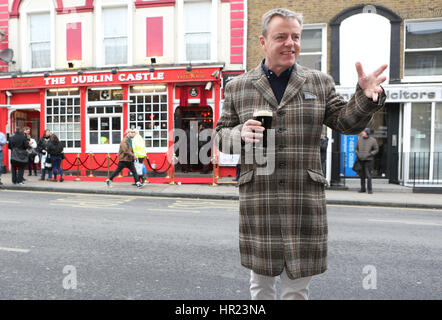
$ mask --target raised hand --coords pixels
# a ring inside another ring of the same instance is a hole
[[[358,83],[361,88],[366,96],[376,102],[378,98],[378,94],[383,91],[379,84],[383,83],[386,79],[386,76],[382,75],[388,66],[386,63],[371,73],[367,75],[364,72],[362,66],[360,62],[356,62],[355,67],[356,65],[356,69],[358,76]]]

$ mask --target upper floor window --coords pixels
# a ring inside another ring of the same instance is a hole
[[[104,62],[105,65],[119,65],[128,63],[128,7],[111,7],[102,9],[103,23],[103,40]]]
[[[41,13],[37,14],[29,14],[29,39],[30,61],[30,65],[32,69],[49,68],[51,67],[51,30],[50,13]]]
[[[405,26],[404,75],[405,77],[442,76],[442,20],[431,20],[433,21],[415,22],[406,22]]]
[[[302,44],[301,51],[300,55],[297,62],[301,65],[305,66],[309,68],[314,69],[325,72],[326,63],[325,59],[325,55],[324,48],[325,50],[324,38],[325,34],[324,27],[318,27],[304,26],[302,33],[301,44]]]
[[[184,32],[185,54],[187,61],[210,60],[211,58],[211,40],[212,36],[211,27],[211,21],[212,1],[190,0],[184,0]]]

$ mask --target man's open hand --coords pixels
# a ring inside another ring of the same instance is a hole
[[[358,83],[361,88],[366,96],[376,102],[378,98],[378,94],[383,91],[379,84],[383,83],[386,79],[386,76],[382,75],[388,66],[386,63],[374,71],[370,74],[366,75],[363,70],[362,66],[360,62],[356,62],[355,66],[358,74]]]

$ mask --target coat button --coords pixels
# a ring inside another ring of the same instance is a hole
[[[283,128],[279,128],[278,131],[278,133],[282,133],[286,130]]]
[[[283,167],[284,169],[286,165],[285,162],[280,162],[279,164],[279,168],[283,169]]]
[[[279,116],[284,116],[286,113],[286,111],[280,110],[277,112],[278,117]]]
[[[279,145],[279,150],[281,150],[281,151],[285,149],[285,145]]]
[[[285,181],[284,180],[280,180],[279,183],[280,185],[284,185],[285,183]]]

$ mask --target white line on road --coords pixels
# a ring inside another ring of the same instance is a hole
[[[442,224],[435,223],[431,222],[426,222],[412,221],[394,220],[389,220],[373,219],[369,219],[369,221],[376,222],[396,223],[398,223],[412,225],[417,225],[436,226],[442,226]]]
[[[28,249],[11,248],[10,248],[0,247],[0,251],[16,252],[23,253],[27,253],[31,251]]]

